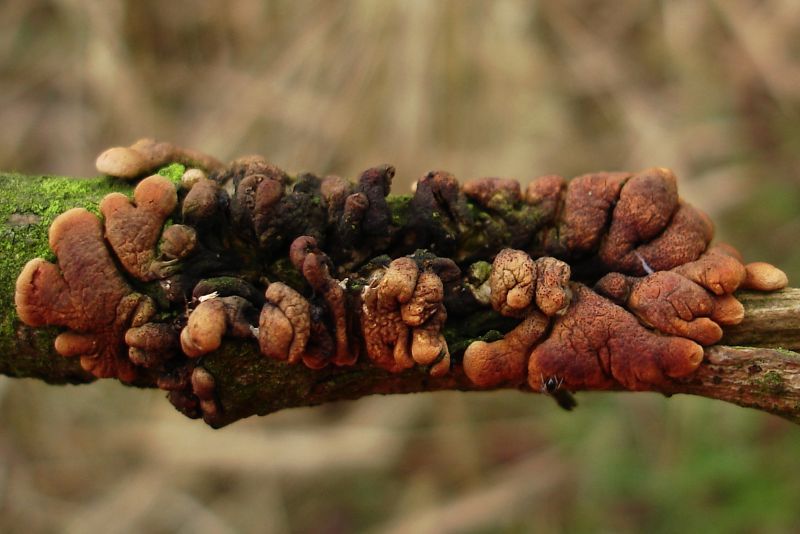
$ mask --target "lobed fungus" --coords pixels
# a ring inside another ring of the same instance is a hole
[[[483,333],[498,325],[506,333],[499,341],[472,341],[462,355],[463,374],[478,388],[526,385],[556,398],[568,410],[575,404],[568,392],[581,389],[656,389],[697,369],[705,346],[719,341],[723,327],[742,321],[743,309],[732,293],[739,288],[774,290],[787,285],[786,274],[766,263],[743,264],[738,252],[725,245],[708,246],[714,230],[706,215],[678,199],[675,176],[668,169],[654,168],[635,173],[593,173],[568,181],[557,175],[540,177],[523,189],[516,180],[484,178],[460,184],[444,171],[430,172],[418,181],[413,197],[386,202],[395,168],[385,165],[366,170],[355,184],[336,176],[289,175],[257,155],[239,159],[224,167],[215,160],[163,143],[143,139],[130,147],[109,149],[98,158],[99,171],[132,179],[173,161],[199,166],[183,174],[179,196],[170,180],[154,175],[139,182],[132,199],[112,193],[100,205],[105,224],[85,210],[71,210],[57,218],[50,229],[50,244],[58,258],[58,267],[39,258],[28,263],[18,279],[15,298],[20,319],[27,324],[66,326],[54,343],[57,353],[81,357],[81,365],[98,377],[155,380],[179,410],[215,426],[224,420],[212,375],[201,364],[229,337],[256,338],[263,356],[316,369],[354,365],[362,352],[375,365],[394,373],[420,366],[434,377],[442,377],[459,358],[452,358],[443,332],[476,311],[488,320]],[[152,295],[152,299],[135,292],[125,275]],[[598,282],[593,290],[569,277]],[[469,268],[464,276],[455,260],[434,255],[448,255]]]
[[[176,162],[210,171],[219,169],[223,166],[218,160],[200,152],[184,148],[165,142],[158,142],[152,139],[144,138],[127,147],[114,147],[106,150],[97,157],[96,166],[99,173],[124,179],[133,179],[151,172],[168,164]]]
[[[500,340],[488,343],[483,341],[476,341],[470,344],[463,355],[463,366],[466,376],[477,386],[483,388],[491,388],[502,384],[514,386],[524,383],[526,379],[528,358],[532,348],[540,339],[545,332],[549,324],[548,318],[541,313],[533,312],[526,317]]]
[[[199,303],[196,308],[189,313],[187,325],[181,331],[180,340],[183,353],[190,357],[195,358],[216,350],[221,346],[223,336],[244,337],[250,337],[257,312],[250,302],[240,296],[216,297],[215,296]]]
[[[621,387],[631,390],[657,389],[671,379],[686,376],[698,367],[703,357],[703,347],[688,339],[653,333],[640,324],[631,313],[580,284],[572,283],[573,300],[566,313],[557,318],[548,337],[533,349],[528,360],[528,382],[531,388],[538,389],[542,379],[552,377],[563,383],[564,388],[571,391],[586,389],[610,389]]]
[[[96,216],[81,208],[74,208],[58,216],[49,228],[49,244],[58,259],[58,267],[40,258],[29,261],[16,281],[15,302],[18,315],[23,322],[32,326],[57,325],[69,328],[55,339],[55,349],[62,356],[79,357],[83,368],[99,378],[115,377],[126,382],[133,382],[137,375],[134,364],[128,359],[123,337],[128,328],[143,325],[155,311],[151,300],[133,291],[119,273],[104,242],[101,223]]]
[[[157,261],[155,249],[161,234],[163,224],[177,206],[177,195],[174,186],[168,179],[158,175],[153,175],[141,181],[134,190],[134,204],[125,195],[118,193],[110,193],[100,202],[100,210],[105,219],[105,236],[125,270],[139,280],[147,281],[167,277],[176,260]],[[172,238],[180,238],[174,230]]]
[[[393,372],[398,372],[417,365],[429,367],[432,376],[440,376],[450,369],[450,354],[445,340],[441,331],[447,316],[443,303],[444,297],[444,286],[442,280],[432,269],[421,272],[416,260],[410,257],[403,257],[392,261],[385,271],[375,273],[371,282],[362,291],[361,325],[367,356],[377,365]]]
[[[266,356],[282,360],[287,360],[291,365],[300,361],[304,353],[311,334],[311,325],[310,308],[308,300],[292,288],[280,282],[273,282],[268,286],[265,294],[266,302],[262,308],[259,320],[259,343],[261,352]]]
[[[354,364],[358,357],[359,351],[357,344],[350,342],[349,337],[350,328],[346,308],[346,294],[339,281],[332,277],[330,273],[332,266],[330,259],[318,248],[316,240],[310,236],[301,236],[294,241],[290,248],[290,259],[295,266],[302,274],[311,287],[322,295],[325,300],[335,334],[335,354],[325,356],[320,350],[315,362],[316,367],[323,366],[329,356],[333,356],[332,361],[336,366],[345,366]],[[320,328],[324,328],[321,322],[315,322]],[[325,335],[318,332],[317,339]]]

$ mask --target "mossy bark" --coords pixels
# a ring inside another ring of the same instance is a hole
[[[0,174],[0,290],[0,373],[13,377],[32,377],[52,383],[81,383],[93,381],[93,377],[81,369],[78,360],[60,357],[53,349],[56,328],[31,328],[19,322],[14,309],[14,288],[16,277],[26,262],[36,256],[55,261],[48,245],[47,231],[52,220],[67,209],[80,206],[96,213],[100,198],[112,191],[131,193],[131,183],[108,178],[80,179],[65,177]],[[727,329],[722,345],[707,348],[705,360],[697,372],[663,390],[665,394],[687,393],[723,400],[773,413],[800,423],[800,354],[791,351],[800,349],[800,289],[787,289],[771,294],[741,293],[737,295],[746,307],[746,319],[741,325]],[[221,349],[204,357],[202,364],[216,378],[216,393],[224,414],[221,425],[255,414],[265,414],[289,407],[314,405],[337,400],[358,398],[365,395],[422,392],[446,389],[475,390],[457,364],[445,378],[433,378],[420,368],[394,375],[363,361],[354,367],[311,370],[301,365],[293,366],[263,357],[254,341],[231,340]],[[445,331],[453,353],[462,351],[475,323],[481,323],[485,333],[484,310],[461,322],[458,328],[448,325]],[[393,218],[403,218],[407,202],[390,197]],[[156,387],[153,382],[138,385]]]

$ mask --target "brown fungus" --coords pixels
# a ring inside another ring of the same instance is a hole
[[[536,286],[535,281],[536,272],[534,262],[528,254],[520,250],[504,249],[497,254],[493,263],[489,281],[491,292],[492,307],[502,315],[512,317],[520,317],[530,305],[534,298]]]
[[[502,209],[519,202],[522,197],[520,185],[518,181],[512,179],[494,178],[480,178],[467,181],[462,185],[462,190],[465,195],[476,202],[483,207],[489,209]]]
[[[404,257],[393,260],[385,271],[376,274],[370,284],[365,287],[362,294],[361,326],[367,355],[375,364],[392,372],[398,372],[411,367],[414,363],[410,353],[409,339],[410,331],[401,316],[400,307],[412,299],[419,274],[419,268],[412,258]]]
[[[728,245],[718,244],[711,247],[696,260],[674,267],[673,271],[695,282],[716,295],[730,294],[737,290],[746,278],[746,270],[737,251]]]
[[[636,272],[640,266],[641,261],[634,251],[639,245],[650,241],[662,232],[669,223],[678,206],[677,182],[675,176],[668,168],[652,168],[641,172],[627,180],[620,191],[619,198],[613,210],[610,226],[599,250],[599,258],[610,268],[627,272]]]
[[[299,362],[304,353],[310,337],[311,327],[310,307],[308,301],[299,293],[285,284],[278,282],[269,284],[265,293],[266,302],[262,308],[259,321],[258,337],[261,352],[266,356],[282,360],[287,360],[291,364]]]
[[[580,284],[572,284],[573,300],[566,313],[557,319],[548,337],[533,349],[528,362],[528,382],[531,388],[539,390],[543,381],[552,378],[563,385],[566,390],[607,389],[620,386],[630,390],[650,390],[666,383],[669,379],[686,376],[698,367],[703,357],[703,350],[701,346],[685,338],[661,335],[648,330],[629,312]]]
[[[706,250],[713,236],[713,225],[707,215],[688,204],[681,202],[670,223],[662,233],[651,241],[638,247],[636,251],[640,260],[639,264],[627,274],[642,275],[657,271],[668,270],[695,260]]]
[[[492,307],[502,315],[510,317],[524,317],[534,302],[539,309],[547,315],[554,315],[560,313],[568,306],[570,299],[570,290],[568,285],[570,274],[569,265],[555,258],[545,257],[539,258],[535,261],[525,252],[512,249],[502,249],[495,258],[489,279]]]
[[[219,169],[223,166],[218,160],[200,152],[176,146],[170,143],[157,141],[145,138],[137,141],[128,147],[115,147],[108,149],[99,155],[96,161],[96,167],[99,173],[125,179],[133,179],[153,171],[168,164],[176,162],[210,171]]]
[[[783,271],[768,263],[760,262],[755,262],[745,265],[746,275],[742,285],[743,288],[761,291],[774,291],[785,288],[788,284],[788,277]]]
[[[598,248],[603,234],[611,217],[611,209],[619,197],[620,191],[627,180],[631,177],[631,173],[614,173],[602,172],[583,175],[572,179],[568,184],[565,192],[559,220],[555,228],[549,229],[544,236],[544,249],[548,254],[560,257],[579,257],[593,252]]]
[[[157,262],[155,250],[165,222],[177,205],[177,196],[174,185],[166,178],[158,175],[153,175],[141,181],[134,190],[134,204],[122,193],[111,193],[104,197],[100,204],[100,210],[105,219],[105,235],[120,262],[127,271],[136,278],[143,281],[149,281],[165,277],[171,274],[173,262]]]
[[[192,393],[198,398],[198,407],[204,422],[213,427],[218,426],[221,416],[221,408],[216,399],[215,388],[215,380],[212,374],[203,367],[199,366],[194,368],[191,375],[191,381]]]
[[[432,252],[442,255],[449,255],[456,251],[459,236],[463,228],[471,222],[472,218],[466,199],[456,179],[452,174],[442,171],[433,171],[428,173],[417,182],[414,194],[409,204],[410,216],[408,226],[410,231],[407,236],[408,245],[414,248],[429,247]]]
[[[160,368],[165,361],[173,357],[175,349],[179,346],[178,333],[173,325],[164,323],[146,323],[141,326],[131,328],[126,331],[124,339],[129,348],[129,358],[135,364],[147,368]]]
[[[29,261],[16,281],[15,302],[18,315],[23,322],[31,326],[58,325],[70,329],[56,337],[55,350],[65,356],[79,356],[83,368],[99,378],[116,377],[125,382],[133,381],[137,374],[134,366],[128,358],[124,338],[126,329],[144,324],[155,311],[151,300],[133,291],[119,273],[104,242],[100,219],[83,208],[74,208],[58,216],[49,228],[49,244],[58,259],[58,266],[39,258]]]
[[[205,178],[197,181],[187,194],[182,203],[181,212],[183,222],[198,228],[207,228],[218,224],[220,219],[224,218],[228,202],[228,194],[213,180]]]
[[[731,317],[725,315],[730,312],[727,300],[723,300],[723,306],[718,311],[716,304],[716,298],[702,287],[675,272],[661,271],[642,278],[625,277],[618,273],[609,274],[598,282],[596,286],[597,291],[610,297],[637,315],[643,323],[667,334],[685,337],[693,340],[702,345],[712,345],[722,338],[722,329],[718,323],[727,324],[740,320],[743,316]]]
[[[534,206],[540,210],[540,216],[543,223],[550,224],[555,220],[558,214],[560,203],[567,186],[567,182],[562,176],[556,175],[546,175],[535,179],[527,186],[524,199],[527,204]]]
[[[329,258],[318,248],[316,240],[309,236],[301,236],[294,240],[290,248],[290,258],[292,262],[315,291],[321,293],[326,302],[335,333],[335,355],[332,361],[337,366],[353,365],[358,357],[358,345],[349,341],[349,329],[346,305],[346,295],[338,280],[332,277],[330,273],[332,266]]]
[[[476,341],[468,346],[463,357],[463,365],[464,371],[470,381],[479,387],[489,388],[504,384],[515,386],[524,382],[527,375],[527,364],[529,355],[532,348],[545,332],[549,323],[548,318],[541,313],[533,312],[526,317],[500,340],[492,342]]]
[[[182,330],[180,336],[181,348],[186,355],[193,358],[215,351],[221,346],[223,336],[242,337],[249,337],[253,335],[253,326],[257,312],[249,302],[243,298],[236,296],[227,297],[212,297],[199,303],[195,309],[190,312],[186,326]]]

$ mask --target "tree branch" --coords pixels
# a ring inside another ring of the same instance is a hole
[[[54,258],[47,245],[47,229],[55,216],[71,207],[84,206],[95,212],[102,197],[110,191],[131,192],[129,183],[107,178],[81,180],[67,178],[0,174],[0,190],[5,192],[0,204],[0,251],[3,263],[0,267],[0,373],[13,377],[30,377],[53,383],[85,383],[95,379],[81,368],[77,359],[60,357],[52,348],[57,328],[31,328],[21,323],[15,313],[13,298],[15,280],[27,260],[34,257]],[[707,348],[700,368],[687,378],[675,380],[661,391],[666,394],[684,393],[718,399],[775,414],[800,424],[800,354],[791,351],[800,349],[800,289],[787,289],[767,294],[744,292],[736,294],[746,309],[745,321],[738,326],[726,328],[722,344]],[[254,414],[263,415],[285,408],[314,405],[345,399],[355,399],[366,395],[423,392],[451,389],[467,391],[478,389],[467,379],[459,363],[444,377],[435,378],[419,367],[399,373],[387,372],[363,358],[356,366],[314,370],[264,357],[252,340],[229,340],[220,349],[203,357],[202,364],[215,378],[215,393],[223,414],[214,426],[221,426]],[[462,321],[468,330],[471,321],[481,321],[480,311]],[[137,381],[136,386],[156,387],[155,379]],[[449,339],[450,347],[463,347],[464,339]]]

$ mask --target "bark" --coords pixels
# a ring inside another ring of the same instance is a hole
[[[57,177],[0,174],[0,188],[4,193],[0,208],[0,373],[13,377],[30,377],[56,384],[92,382],[93,377],[81,369],[77,359],[62,358],[52,348],[57,328],[31,328],[21,323],[15,313],[13,298],[15,278],[29,258],[40,257],[55,260],[47,245],[47,229],[55,216],[72,207],[83,206],[95,212],[100,199],[110,191],[131,192],[130,183],[107,178],[80,179]],[[736,294],[747,310],[744,323],[727,329],[721,344],[706,348],[704,361],[695,373],[662,389],[665,394],[685,393],[721,400],[775,414],[800,424],[800,354],[792,351],[800,350],[800,289],[789,289],[766,294],[743,292]],[[285,408],[314,405],[373,394],[409,393],[453,389],[466,391],[477,389],[464,375],[457,363],[445,377],[435,378],[419,367],[394,375],[375,366],[363,358],[356,366],[311,370],[301,365],[292,366],[260,355],[256,342],[233,339],[225,342],[220,350],[203,357],[202,364],[216,379],[216,393],[223,417],[215,426],[220,426],[254,414],[263,415]],[[483,322],[485,312],[477,312],[455,327],[445,330],[457,361],[474,326]],[[155,388],[155,382],[144,381],[135,385]]]

